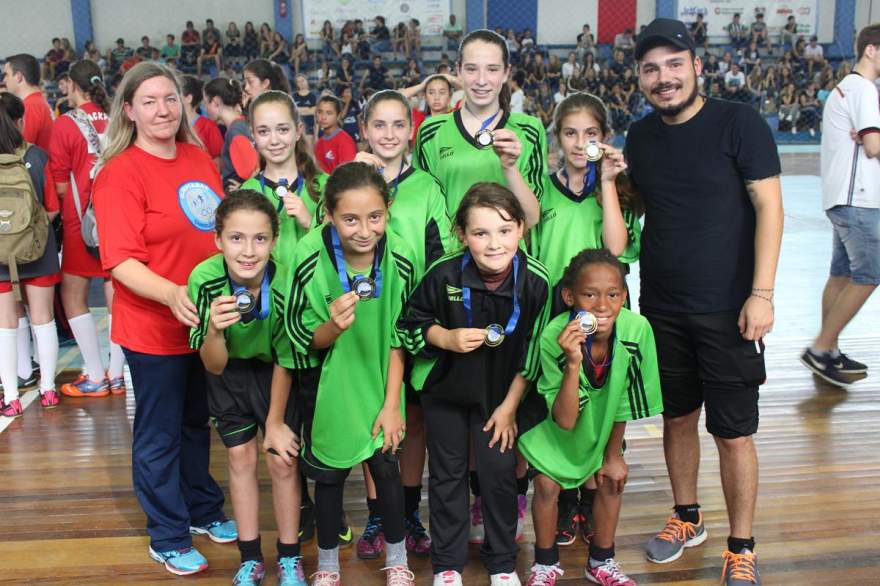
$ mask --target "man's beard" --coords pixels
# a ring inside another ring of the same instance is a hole
[[[694,80],[693,90],[689,96],[679,104],[672,105],[664,107],[657,105],[654,101],[649,98],[649,100],[656,111],[660,114],[667,117],[675,117],[693,104],[699,95],[697,82]],[[662,89],[663,86],[654,89]]]

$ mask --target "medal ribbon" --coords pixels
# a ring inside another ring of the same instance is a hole
[[[587,169],[584,178],[584,184],[582,190],[575,195],[583,195],[592,193],[596,185],[598,176],[596,162],[588,161],[587,164]],[[571,191],[569,183],[569,177],[566,169],[564,166],[559,174],[564,178],[566,187]]]
[[[303,179],[301,175],[298,175],[294,182],[293,189],[297,196],[297,197],[301,197],[301,193],[304,183]],[[265,194],[265,190],[266,180],[263,172],[259,173],[260,189],[261,193]],[[278,212],[281,212],[284,208],[283,202],[281,197],[278,197],[279,201],[276,207]],[[285,178],[280,178],[278,182],[278,186],[288,186],[288,180]]]
[[[591,351],[592,350],[594,334],[588,335],[585,342],[582,346],[582,351],[584,355],[584,359],[582,363],[586,374],[587,364],[588,363],[595,367],[607,367],[611,362],[613,351],[614,334],[613,331],[609,341],[608,351],[602,364],[597,365],[593,363]],[[570,310],[569,321],[576,319],[577,315],[577,311]]]
[[[518,297],[518,252],[513,259],[513,311],[505,327],[504,333],[506,337],[513,334],[517,325],[521,310]],[[471,291],[469,287],[462,286],[462,300],[467,319],[467,323],[468,327],[472,327],[473,321],[471,303]],[[461,269],[463,275],[465,268],[472,258],[470,251],[466,250],[462,258]]]
[[[264,273],[260,289],[260,308],[259,313],[255,313],[255,308],[246,314],[259,320],[265,320],[268,316],[270,307],[269,284],[269,269],[268,263],[264,269]],[[229,280],[233,291],[233,295],[237,295],[242,292],[248,291],[247,287],[237,284],[229,275]]]
[[[487,129],[490,124],[491,124],[501,111],[502,110],[498,110],[490,117],[481,122],[480,128],[474,136]],[[465,109],[475,118],[479,119],[467,106],[465,103]]]
[[[330,224],[329,227],[331,235],[331,240],[338,272],[340,283],[344,292],[347,293],[352,290],[352,283],[348,276],[340,239],[337,231],[334,225]],[[377,298],[381,295],[382,281],[382,274],[380,266],[380,255],[377,247],[374,251],[373,267],[371,277],[374,281],[375,287],[375,291],[373,297]]]

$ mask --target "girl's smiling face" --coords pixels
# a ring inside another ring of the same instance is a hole
[[[623,277],[618,269],[608,264],[595,262],[582,266],[579,272],[573,289],[563,288],[562,293],[563,301],[575,311],[587,311],[595,315],[598,321],[598,329],[595,335],[599,339],[607,339],[612,331],[614,324],[627,297],[627,291]]]
[[[374,187],[366,186],[340,192],[336,200],[334,211],[327,210],[327,215],[339,234],[341,244],[344,252],[356,255],[362,255],[373,251],[385,232],[387,219],[387,207],[382,196]]]
[[[235,282],[242,284],[254,284],[261,279],[275,242],[270,219],[261,211],[242,209],[232,212],[225,220],[221,234],[215,236],[215,244],[222,253],[230,275]]]
[[[519,241],[523,238],[524,225],[494,207],[475,206],[468,211],[465,230],[459,234],[462,241],[467,246],[478,269],[482,272],[488,274],[497,274],[507,269],[518,250]]]
[[[294,155],[294,148],[302,133],[302,126],[296,124],[292,117],[288,106],[279,102],[267,102],[260,105],[252,114],[252,125],[256,149],[266,161],[275,165],[282,165],[291,159]]]

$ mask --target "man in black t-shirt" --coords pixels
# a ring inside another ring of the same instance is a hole
[[[634,55],[639,65],[639,85],[655,111],[631,126],[626,140],[626,158],[633,182],[644,199],[646,210],[641,252],[641,312],[650,320],[656,338],[664,404],[664,447],[676,508],[665,529],[647,545],[648,559],[661,564],[680,558],[684,549],[704,542],[707,536],[697,500],[697,481],[700,455],[698,427],[702,406],[706,405],[706,428],[714,437],[719,452],[722,481],[731,525],[723,573],[725,586],[760,584],[752,527],[757,490],[758,460],[752,438],[758,427],[758,387],[765,379],[762,338],[773,327],[773,291],[783,223],[780,181],[780,163],[770,129],[757,112],[745,105],[699,96],[697,82],[702,66],[685,25],[677,20],[656,19],[640,34]]]

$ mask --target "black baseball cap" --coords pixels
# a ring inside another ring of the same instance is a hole
[[[695,52],[696,46],[694,41],[684,23],[676,19],[656,18],[637,36],[634,56],[637,61],[650,49],[660,45],[671,45],[684,50]]]

